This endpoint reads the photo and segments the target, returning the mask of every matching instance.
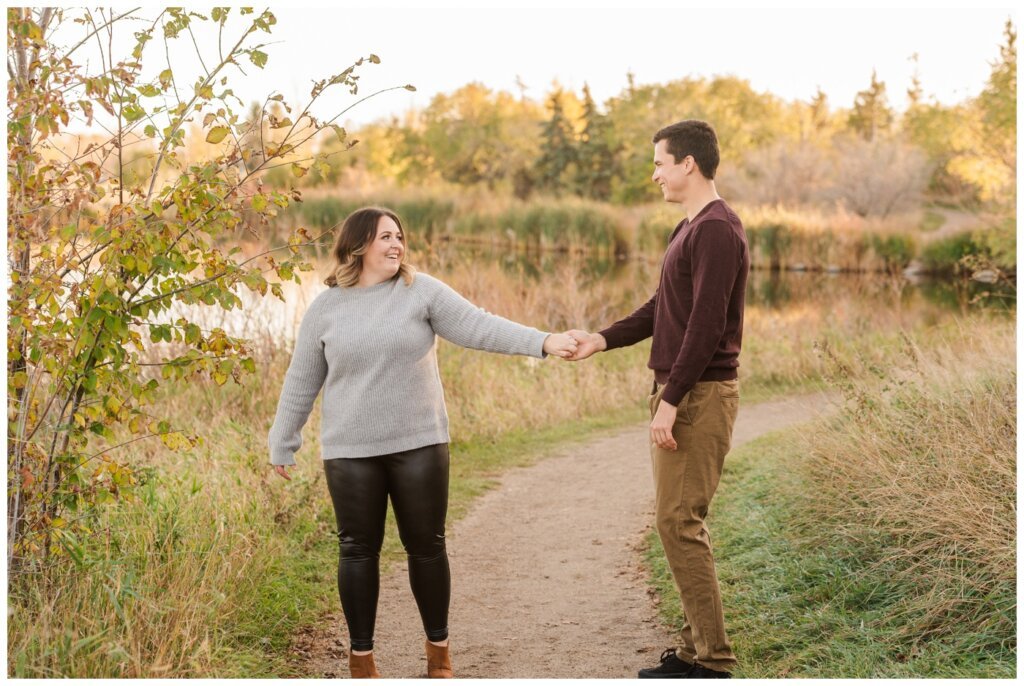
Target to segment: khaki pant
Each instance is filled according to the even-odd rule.
[[[676,653],[683,660],[721,671],[731,671],[737,662],[725,632],[723,610],[709,532],[705,522],[711,500],[720,481],[725,456],[729,449],[739,403],[739,381],[699,382],[680,402],[672,434],[678,446],[676,451],[663,450],[651,442],[651,452],[656,495],[656,524],[680,597],[685,619]],[[660,403],[664,386],[655,385],[649,399],[652,419]]]

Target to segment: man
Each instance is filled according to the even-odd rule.
[[[737,369],[741,343],[745,287],[750,264],[745,232],[738,217],[717,194],[714,179],[720,157],[715,131],[705,121],[685,120],[662,129],[654,135],[654,181],[661,187],[665,201],[682,205],[687,217],[675,228],[665,254],[659,284],[654,296],[634,313],[599,332],[569,331],[580,344],[572,360],[582,360],[598,352],[631,345],[653,336],[649,366],[655,373],[649,403],[651,412],[650,439],[656,495],[657,528],[680,595],[685,618],[678,647],[663,652],[660,665],[639,671],[639,678],[728,678],[736,660],[725,632],[723,611],[708,530],[704,520],[721,475],[739,404]]]

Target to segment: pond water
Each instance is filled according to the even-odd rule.
[[[900,275],[805,272],[773,272],[753,269],[748,280],[746,305],[750,308],[779,311],[795,308],[842,308],[855,301],[860,308],[898,309],[904,314],[925,316],[931,321],[984,308],[1014,314],[1016,301],[1013,285],[984,284],[964,279],[908,279]],[[610,311],[625,314],[646,301],[654,291],[660,270],[660,256],[640,256],[628,260],[596,259],[565,253],[528,254],[441,243],[426,250],[410,252],[409,261],[420,269],[456,286],[465,271],[486,268],[501,274],[519,289],[557,289],[567,275],[586,298],[588,291],[599,291]],[[302,283],[284,282],[285,303],[270,295],[262,298],[244,289],[238,291],[245,307],[228,312],[216,307],[187,307],[177,302],[166,320],[184,316],[208,329],[218,326],[233,336],[267,335],[282,343],[293,340],[302,316],[312,299],[326,287],[322,282],[330,269],[330,259],[314,260],[315,271],[301,273]],[[504,314],[500,300],[488,309]],[[495,289],[513,290],[506,284],[494,283]]]

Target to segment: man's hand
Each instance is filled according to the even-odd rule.
[[[566,332],[578,342],[577,348],[574,354],[565,358],[571,361],[579,361],[587,358],[597,352],[606,350],[607,346],[607,342],[601,334],[595,333],[591,333],[581,330],[571,330]]]
[[[677,444],[672,434],[672,430],[677,416],[677,407],[661,400],[658,409],[650,426],[650,431],[651,441],[664,450],[677,450]]]

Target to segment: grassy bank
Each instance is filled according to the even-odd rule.
[[[881,365],[856,354],[830,354],[833,380],[845,396],[844,408],[831,418],[748,444],[732,453],[710,517],[728,627],[740,661],[739,677],[1014,677],[1016,665],[1015,525],[1016,391],[1013,322],[972,320],[930,338],[928,347],[908,338]],[[681,620],[674,589],[655,534],[648,555],[664,618],[677,627]]]

